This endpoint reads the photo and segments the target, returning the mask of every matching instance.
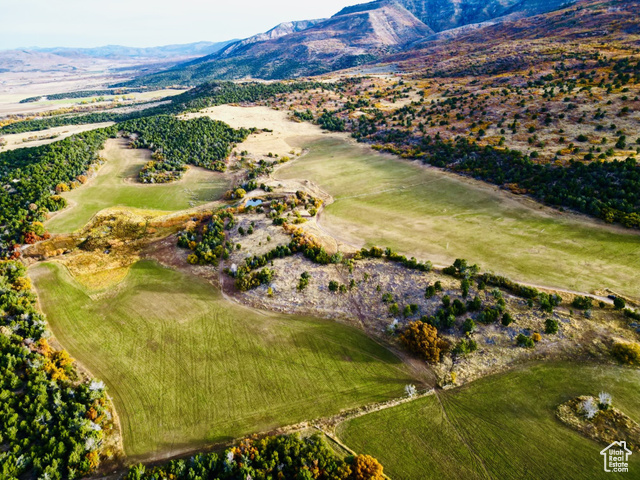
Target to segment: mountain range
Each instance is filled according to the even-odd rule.
[[[328,19],[284,23],[265,33],[232,43],[210,55],[178,65],[168,70],[135,79],[123,85],[149,85],[196,84],[209,79],[233,79],[251,77],[266,79],[279,79],[316,75],[380,60],[386,56],[413,49],[415,45],[440,38],[455,36],[476,28],[544,13],[574,4],[577,0],[381,0],[347,7]]]
[[[139,66],[137,78],[113,86],[141,86],[195,85],[211,79],[232,79],[247,78],[278,79],[311,76],[393,58],[408,59],[413,53],[442,48],[442,43],[477,32],[475,40],[481,42],[486,28],[516,21],[567,7],[583,0],[378,0],[344,8],[330,18],[284,22],[268,31],[245,39],[214,43],[206,42],[146,48],[111,46],[92,48],[31,48],[0,52],[0,71],[23,72],[43,70],[72,72],[80,67],[90,68],[92,64]]]
[[[223,42],[201,42],[141,48],[112,45],[90,48],[67,48],[63,47],[49,48],[32,47],[0,51],[0,72],[31,72],[38,71],[57,72],[72,71],[102,64],[112,65],[162,63],[166,68],[176,63],[214,53],[235,41],[234,40]]]

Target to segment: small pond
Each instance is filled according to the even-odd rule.
[[[250,199],[245,203],[245,207],[253,207],[261,205],[263,202],[262,200],[258,199]]]

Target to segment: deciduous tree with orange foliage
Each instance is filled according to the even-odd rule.
[[[368,455],[359,455],[355,457],[351,467],[353,472],[353,478],[356,480],[382,480],[385,478],[383,474],[383,467],[375,458]]]
[[[449,349],[449,345],[447,341],[439,337],[436,328],[428,324],[418,320],[409,324],[403,333],[400,338],[409,350],[422,356],[430,363],[439,363],[442,354],[446,353]]]

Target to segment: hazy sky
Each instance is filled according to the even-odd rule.
[[[318,1],[300,0],[156,0],[152,1],[130,0],[0,0],[0,49],[34,46],[47,47],[59,46],[88,47],[112,44],[141,47],[200,41],[220,41],[236,38],[244,38],[266,30],[284,21],[329,17],[345,6],[364,2],[367,0],[322,0]]]

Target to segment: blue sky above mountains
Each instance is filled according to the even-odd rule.
[[[222,41],[234,38],[243,38],[269,29],[279,23],[286,21],[328,17],[339,11],[343,7],[361,2],[354,0],[324,0],[320,2],[312,2],[296,0],[159,0],[151,1],[129,0],[60,0],[53,2],[49,0],[23,0],[15,2],[4,1],[0,10],[0,49],[7,49],[36,46],[41,47],[92,47],[113,44],[142,47],[201,41]]]

